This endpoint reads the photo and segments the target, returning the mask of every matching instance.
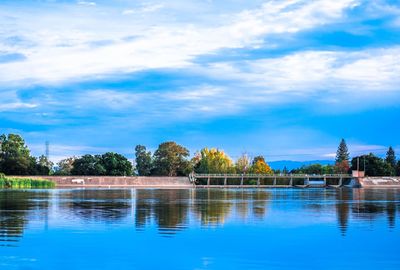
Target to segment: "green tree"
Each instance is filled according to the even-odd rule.
[[[342,139],[337,150],[335,162],[336,160],[336,163],[340,163],[344,161],[349,161],[349,154],[347,145],[344,139]]]
[[[383,159],[378,157],[371,153],[370,154],[357,157],[354,157],[351,162],[353,171],[357,169],[357,158],[359,158],[360,168],[360,170],[365,170],[365,174],[368,176],[389,176],[392,171],[392,169],[390,165]],[[364,162],[365,164],[365,169],[364,166]]]
[[[31,156],[30,174],[33,175],[48,175],[52,173],[53,165],[55,164],[49,160],[48,160],[46,156],[42,155],[37,159]]]
[[[331,165],[312,164],[308,165],[304,165],[299,168],[291,170],[291,173],[296,174],[308,174],[312,175],[313,174],[321,175],[326,174],[333,174],[335,169],[336,168],[332,165]]]
[[[55,172],[56,175],[71,175],[71,172],[73,168],[73,165],[74,161],[78,158],[74,157],[69,157],[58,162],[57,165]]]
[[[105,170],[106,170],[105,174],[107,175],[114,176],[128,176],[132,174],[132,164],[127,158],[120,154],[111,152],[107,152],[101,156],[100,163]]]
[[[390,146],[386,154],[386,158],[385,159],[386,163],[390,165],[391,169],[391,171],[390,175],[392,175],[392,176],[396,174],[396,158],[394,149]]]
[[[24,139],[20,135],[14,134],[10,134],[7,136],[3,134],[0,137],[0,171],[8,175],[25,175],[29,174],[32,161],[29,150],[25,143]]]
[[[141,145],[137,145],[135,148],[135,154],[136,160],[135,158],[136,164],[136,169],[139,176],[147,176],[151,174],[152,164],[151,152],[150,151],[146,152],[146,147]]]
[[[349,154],[347,145],[344,139],[342,139],[337,150],[335,162],[335,168],[334,168],[336,173],[348,173],[349,169],[350,169],[349,160]]]
[[[231,173],[235,171],[232,160],[224,151],[214,148],[209,149],[204,147],[201,151],[196,154],[192,161],[194,165],[194,169],[196,173],[212,173],[216,174]]]
[[[73,167],[71,171],[72,176],[73,175],[106,175],[106,170],[102,164],[101,161],[101,157],[102,156],[98,155],[93,156],[88,154],[76,159],[73,163]]]
[[[158,148],[154,154],[154,166],[152,172],[153,175],[170,176],[185,175],[189,173],[190,168],[190,164],[187,158],[189,155],[189,151],[184,147],[174,142],[165,142],[160,144]]]

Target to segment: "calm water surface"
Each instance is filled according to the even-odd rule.
[[[400,209],[400,190],[334,189],[251,189],[247,190],[233,189],[220,190],[194,189],[175,190],[171,189],[57,189],[53,190],[0,191],[0,270],[17,269],[59,270],[65,269],[271,269],[400,269],[400,234],[398,217]]]

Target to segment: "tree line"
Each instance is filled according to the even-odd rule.
[[[353,157],[350,161],[350,155],[345,141],[343,138],[336,153],[335,165],[310,164],[291,171],[289,173],[298,174],[324,174],[347,173],[351,173],[352,170],[357,170],[364,171],[366,176],[400,176],[400,160],[397,160],[394,149],[390,146],[387,151],[384,159],[372,153]]]
[[[147,176],[185,176],[192,172],[198,173],[221,174],[229,173],[250,174],[321,174],[348,173],[356,169],[365,170],[367,175],[371,176],[390,175],[400,175],[400,161],[396,161],[395,151],[390,147],[384,159],[372,154],[355,157],[351,160],[345,140],[341,141],[336,154],[335,164],[329,165],[313,164],[288,171],[286,167],[282,170],[272,170],[262,155],[251,158],[246,154],[241,155],[235,162],[224,151],[214,148],[204,148],[199,151],[191,158],[189,150],[175,142],[165,142],[160,144],[153,154],[144,145],[136,145],[135,150],[135,167],[125,156],[111,151],[100,155],[84,155],[80,157],[71,157],[61,160],[55,165],[43,155],[38,157],[32,156],[23,138],[16,134],[0,135],[0,172],[9,175],[93,175],[128,176],[132,175]]]

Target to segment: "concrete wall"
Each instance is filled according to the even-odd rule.
[[[383,188],[397,187],[400,188],[400,177],[365,177],[359,179],[361,186],[366,188],[370,187]]]
[[[190,182],[188,177],[139,177],[131,176],[127,177],[115,176],[19,176],[19,177],[47,179],[55,182],[58,187],[77,187],[81,186],[98,187],[106,187],[110,186],[121,187],[186,187],[191,187],[193,186]]]

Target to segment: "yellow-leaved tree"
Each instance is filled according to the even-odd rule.
[[[258,174],[273,174],[273,172],[269,165],[266,163],[264,157],[260,156],[258,156],[253,159],[251,170],[251,173]]]
[[[215,173],[219,174],[226,173],[233,173],[235,170],[233,163],[230,157],[224,153],[224,151],[217,149],[213,148],[209,149],[204,147],[201,151],[196,154],[192,161],[194,165],[194,169],[196,173]]]

